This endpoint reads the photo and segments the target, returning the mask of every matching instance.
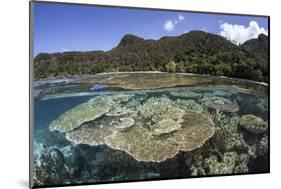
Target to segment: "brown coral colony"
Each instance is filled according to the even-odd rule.
[[[177,107],[175,103],[166,97],[155,97],[149,98],[141,104],[134,107],[128,111],[127,108],[119,108],[121,101],[124,97],[113,96],[95,97],[85,103],[74,108],[63,114],[56,120],[51,123],[50,129],[66,133],[66,138],[75,143],[79,143],[91,145],[100,145],[105,144],[114,149],[124,151],[139,161],[143,161],[160,162],[173,157],[181,151],[189,151],[201,147],[214,133],[214,124],[212,120],[206,116],[198,112],[184,110]],[[77,123],[74,119],[69,118],[76,111],[80,117],[82,124]],[[105,102],[108,104],[103,109],[99,105]],[[114,112],[118,108],[118,114],[106,114],[109,112]],[[93,103],[98,107],[93,106],[89,108]],[[91,120],[89,116],[90,115],[94,118]],[[165,140],[162,139],[165,135]]]

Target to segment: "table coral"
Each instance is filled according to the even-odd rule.
[[[201,100],[208,108],[216,110],[216,111],[229,112],[231,113],[236,112],[239,110],[239,106],[236,104],[225,98],[219,97],[209,97]]]
[[[180,151],[190,151],[197,148],[201,147],[209,138],[213,136],[214,132],[214,125],[212,121],[207,117],[202,114],[195,112],[191,111],[187,111],[184,115],[180,130],[174,130],[173,132],[158,136],[154,136],[152,132],[148,129],[143,126],[139,123],[125,132],[117,132],[110,136],[106,137],[106,144],[115,149],[121,150],[126,152],[132,156],[139,161],[145,161],[160,162],[173,157]]]
[[[55,120],[50,124],[49,129],[52,131],[56,130],[62,132],[67,132],[79,127],[83,123],[89,121],[94,120],[109,112],[113,103],[113,100],[109,97],[95,97],[97,98],[93,98],[88,101],[77,106],[67,111],[61,115],[60,115],[58,119]]]

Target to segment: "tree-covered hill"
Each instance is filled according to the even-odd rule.
[[[179,72],[188,72],[204,74],[221,75],[248,79],[260,81],[268,82],[268,69],[269,65],[268,58],[268,37],[262,34],[256,39],[252,39],[239,46],[238,46],[221,36],[200,31],[193,31],[176,37],[163,37],[158,40],[148,40],[129,34],[124,36],[116,47],[109,51],[70,52],[56,53],[51,54],[43,53],[38,54],[35,58],[34,74],[36,79],[41,78],[79,74],[91,74],[103,72],[126,71],[156,71]]]

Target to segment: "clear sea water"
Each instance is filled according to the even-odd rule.
[[[42,82],[36,85],[34,92],[35,96],[34,103],[34,156],[35,160],[40,166],[40,157],[44,149],[53,148],[59,149],[64,157],[64,164],[70,169],[75,170],[70,173],[72,179],[67,178],[61,180],[61,183],[52,183],[56,184],[93,183],[150,179],[181,178],[187,178],[192,176],[190,169],[191,165],[186,163],[186,158],[189,153],[180,153],[173,158],[160,163],[146,162],[139,162],[124,152],[112,149],[106,145],[96,146],[92,146],[85,144],[75,144],[67,140],[63,134],[55,131],[50,131],[48,127],[52,121],[58,118],[61,114],[82,103],[86,102],[90,99],[100,95],[123,94],[121,93],[131,94],[140,93],[145,94],[146,98],[165,96],[173,100],[182,99],[192,99],[189,97],[179,97],[171,96],[170,92],[180,90],[192,91],[202,95],[199,97],[192,97],[193,100],[198,101],[205,96],[212,97],[222,97],[231,101],[239,105],[239,111],[234,114],[240,116],[247,114],[252,114],[266,121],[268,120],[268,96],[265,94],[245,93],[241,91],[230,88],[226,88],[211,86],[189,87],[176,87],[154,90],[132,91],[111,88],[106,85],[102,85],[92,84],[80,90],[75,89],[80,86],[70,82],[72,81],[62,80],[63,84],[59,81],[55,82],[51,82],[51,86],[44,88],[37,87],[42,86]],[[250,159],[248,166],[249,169],[247,173],[268,172],[268,154],[262,156]],[[69,89],[71,87],[74,91],[50,92],[53,87]]]

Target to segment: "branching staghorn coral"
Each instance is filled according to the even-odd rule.
[[[167,111],[167,110],[173,106],[173,101],[166,97],[152,97],[148,99],[138,108],[138,109],[142,117],[143,116],[145,118],[150,119],[154,117],[156,115],[160,115]]]
[[[258,140],[257,147],[257,155],[262,156],[268,153],[268,149],[269,145],[268,136],[264,136],[259,142]]]
[[[235,115],[231,116],[224,114],[226,113],[220,112],[214,112],[210,113],[208,112],[204,112],[205,114],[206,115],[210,117],[214,122],[216,126],[217,127],[222,128],[227,127],[232,130],[235,131],[237,130],[237,128],[239,121],[239,116]]]
[[[241,133],[234,132],[232,129],[226,128],[216,128],[215,133],[211,140],[210,141],[214,146],[215,149],[217,149],[222,152],[236,150],[247,153],[250,152],[251,149],[249,145],[244,141],[243,136]]]
[[[194,100],[193,100],[177,99],[175,102],[176,105],[180,108],[186,110],[191,110],[202,113],[204,111],[205,111],[203,107],[204,106],[202,106]]]
[[[59,149],[55,148],[45,148],[41,153],[39,159],[34,160],[34,173],[33,177],[35,186],[40,186],[56,184],[65,184],[71,180],[71,176],[68,171],[69,169],[65,164],[65,160],[63,155]]]
[[[234,173],[247,173],[248,171],[248,167],[247,165],[249,161],[249,157],[247,154],[241,153],[243,154],[239,154],[236,152],[232,151],[230,152],[226,152],[219,157],[215,155],[210,154],[206,157],[201,154],[194,154],[194,157],[190,158],[186,163],[191,166],[189,166],[190,173],[192,176],[213,175],[233,174]]]
[[[235,173],[239,171],[239,173],[246,172],[248,172],[247,163],[249,161],[242,158],[245,158],[244,155],[245,154],[239,155],[235,152],[226,152],[223,156],[221,161],[217,161],[219,160],[215,157],[217,156],[212,156],[204,160],[204,167],[206,167],[208,176],[209,175],[213,175],[230,174]]]
[[[168,98],[164,96],[156,98],[154,97],[148,99],[143,105],[138,108],[141,115],[147,119],[149,118],[150,120],[147,125],[153,134],[158,135],[159,135],[172,132],[172,131],[177,130],[181,128],[182,117],[185,113],[185,111],[175,106],[174,102],[172,101]]]

